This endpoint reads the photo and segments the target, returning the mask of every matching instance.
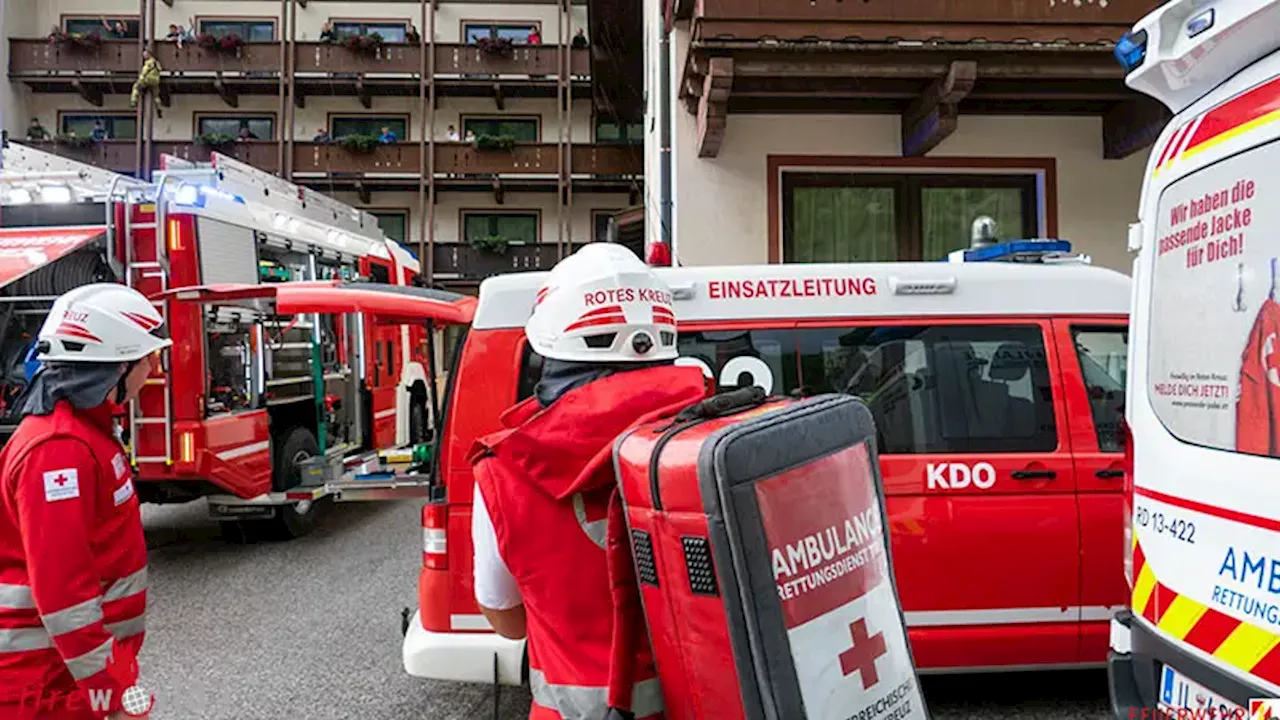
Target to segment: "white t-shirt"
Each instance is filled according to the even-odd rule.
[[[479,606],[494,610],[507,610],[521,605],[523,601],[514,577],[500,554],[495,531],[478,483],[474,487],[472,523],[472,537],[474,552],[474,593]]]

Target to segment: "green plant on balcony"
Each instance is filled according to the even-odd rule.
[[[224,149],[233,145],[236,139],[233,135],[226,133],[213,132],[200,134],[195,140],[196,144],[211,151]]]
[[[336,42],[340,42],[352,52],[358,54],[372,55],[377,53],[382,47],[384,43],[383,37],[377,32],[367,34],[349,35],[334,39]]]
[[[350,152],[355,153],[372,153],[381,144],[379,136],[368,134],[355,134],[341,137],[338,141],[339,145]]]
[[[514,47],[511,39],[504,37],[482,37],[478,39],[477,44],[481,52],[487,55],[504,58],[509,58],[513,55]]]
[[[479,252],[500,255],[505,255],[509,247],[510,243],[506,238],[500,235],[488,235],[474,237],[469,240],[469,245]]]
[[[515,144],[515,138],[509,135],[497,135],[481,134],[476,136],[472,146],[479,151],[506,150],[511,150]]]
[[[89,148],[95,145],[96,141],[90,136],[78,136],[72,133],[67,134],[59,134],[54,139],[56,145],[70,148],[81,149]]]
[[[102,44],[102,37],[97,33],[71,33],[60,31],[50,35],[50,40],[59,46],[72,50],[96,51]]]
[[[245,44],[243,39],[237,33],[231,33],[220,36],[208,33],[202,33],[197,38],[197,45],[206,50],[231,54],[238,52],[241,47]]]

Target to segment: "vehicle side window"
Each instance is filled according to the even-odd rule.
[[[518,382],[517,403],[521,402],[533,395],[541,376],[543,358],[532,351],[531,347],[525,342],[522,353],[522,358]]]
[[[1118,426],[1123,413],[1127,375],[1127,351],[1128,329],[1119,327],[1088,327],[1072,326],[1072,337],[1081,368],[1100,450],[1104,452],[1121,452],[1123,448]]]
[[[1042,330],[1037,326],[908,326],[808,329],[800,331],[800,363],[805,393],[846,392],[862,397],[877,421],[880,451],[888,454],[935,453],[1046,452],[1056,450],[1058,442],[1050,380]]]
[[[714,380],[717,391],[721,392],[756,385],[773,395],[787,395],[800,386],[795,359],[795,331],[777,330],[727,330],[679,333],[677,345],[681,364],[697,366],[708,376]]]

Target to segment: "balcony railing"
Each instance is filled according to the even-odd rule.
[[[137,40],[104,40],[99,48],[86,48],[54,44],[45,39],[10,38],[10,74],[19,76],[62,75],[135,75],[142,64]],[[295,42],[293,48],[296,72],[306,74],[358,75],[363,74],[418,75],[422,69],[420,45],[388,44],[370,53],[357,52],[340,45],[315,42]],[[203,48],[193,43],[179,49],[174,43],[156,42],[157,56],[167,75],[182,73],[279,74],[281,67],[281,42],[253,42],[229,51]],[[436,75],[511,75],[556,78],[559,45],[515,46],[509,57],[486,54],[477,45],[435,44]],[[590,50],[583,48],[570,48],[571,75],[586,76],[590,74]]]
[[[864,0],[856,3],[837,0],[815,0],[811,2],[761,2],[757,0],[700,0],[695,3],[667,0],[670,6],[691,7],[695,39],[706,41],[764,39],[853,41],[928,40],[1008,42],[1018,40],[1053,42],[1060,40],[1087,43],[1112,41],[1139,19],[1163,3],[1159,0],[1120,0],[1079,2],[1042,0],[965,0],[961,2],[939,2],[935,0]]]
[[[421,168],[419,143],[382,144],[368,152],[351,151],[338,144],[297,142],[293,151],[293,173],[302,176],[350,177],[417,177]],[[518,144],[510,150],[476,150],[468,143],[440,143],[435,145],[436,173],[448,175],[559,175],[559,165],[556,144]],[[573,175],[636,176],[643,174],[643,157],[639,147],[597,145],[574,145],[572,149]],[[121,173],[133,173],[136,168],[136,144],[134,140],[107,140],[83,147],[47,142],[27,142],[32,146]],[[279,141],[250,141],[231,143],[216,150],[268,172],[279,172]],[[193,141],[155,140],[152,155],[157,164],[162,153],[193,161],[208,161],[211,149]]]
[[[503,273],[542,270],[550,269],[560,258],[560,247],[554,244],[509,245],[504,253],[500,254],[485,250],[479,250],[467,244],[459,243],[436,243],[433,250],[434,272],[439,275],[456,275],[463,279],[479,279]],[[575,243],[564,251],[569,254],[581,246]]]

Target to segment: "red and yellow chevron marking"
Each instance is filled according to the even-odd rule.
[[[1280,120],[1280,77],[1277,77],[1211,109],[1177,128],[1163,148],[1153,175],[1173,164],[1179,158],[1185,159],[1265,125]]]
[[[1269,699],[1250,699],[1249,720],[1271,720],[1271,718],[1280,717],[1280,701]]]
[[[1147,563],[1140,544],[1135,541],[1134,556],[1135,579],[1131,605],[1134,613],[1141,616],[1167,634],[1202,650],[1221,660],[1271,683],[1280,684],[1280,636],[1246,622],[1236,619],[1178,593],[1161,584]]]

